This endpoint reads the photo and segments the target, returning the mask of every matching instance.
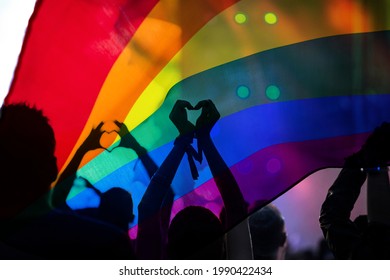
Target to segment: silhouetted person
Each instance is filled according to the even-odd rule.
[[[170,259],[222,259],[226,258],[226,254],[224,244],[224,227],[218,218],[208,209],[198,206],[188,206],[176,214],[170,225],[168,235],[168,255]]]
[[[95,208],[85,208],[74,210],[79,214],[110,223],[124,230],[128,231],[128,225],[134,220],[133,207],[133,201],[130,193],[124,189],[117,187],[112,188],[104,192],[98,191],[89,181],[84,179],[88,188],[93,189],[100,199],[99,207]],[[66,200],[76,178],[76,173],[84,156],[90,151],[103,148],[100,143],[101,137],[105,132],[102,128],[104,124],[102,121],[96,128],[93,128],[83,143],[77,150],[74,156],[61,175],[55,188],[53,189],[52,200],[54,206],[68,208]],[[125,124],[115,120],[117,132],[121,138],[119,147],[128,148],[133,150],[141,161],[150,177],[154,174],[157,169],[157,165],[149,156],[146,149],[140,145],[136,139],[131,134]]]
[[[82,208],[74,210],[77,214],[100,220],[101,221],[112,224],[125,231],[128,231],[129,227],[129,223],[133,222],[134,218],[133,207],[133,202],[131,194],[127,191],[119,187],[114,187],[104,192],[102,192],[94,187],[90,182],[84,179],[86,182],[86,187],[93,189],[98,196],[100,200],[98,207]]]
[[[1,258],[25,258],[50,259],[130,259],[135,257],[128,238],[127,233],[113,226],[64,211],[52,209],[49,200],[49,192],[51,183],[56,179],[57,173],[56,159],[54,155],[55,143],[54,133],[46,118],[41,111],[22,104],[3,106],[1,110],[0,127],[0,177],[2,181],[0,187],[0,210],[1,244],[17,253],[16,256],[4,250],[0,251]]]
[[[320,224],[325,238],[336,259],[390,259],[390,189],[387,166],[390,156],[390,123],[384,123],[371,134],[359,152],[356,153],[346,159],[344,166],[339,175],[329,190],[321,209]],[[350,214],[359,195],[361,187],[368,177],[367,190],[367,216],[360,216],[353,221],[350,218]]]
[[[273,204],[269,204],[258,210],[249,216],[249,223],[251,235],[254,259],[261,260],[269,260],[284,259],[285,257],[287,245],[287,238],[284,219],[279,210]]]
[[[170,185],[176,173],[180,163],[185,153],[189,153],[196,157],[200,158],[203,151],[224,203],[225,210],[224,225],[210,210],[200,207],[189,207],[181,211],[174,217],[168,230],[168,236],[167,245],[169,258],[178,259],[200,259],[223,258],[225,251],[222,233],[239,223],[247,215],[246,203],[230,170],[219,154],[210,137],[210,131],[220,116],[213,103],[209,100],[201,101],[194,107],[188,102],[179,99],[175,104],[170,115],[171,120],[177,128],[180,135],[175,141],[172,149],[153,177],[138,207],[140,220],[138,234],[137,255],[148,253],[139,258],[157,258],[161,257],[161,252],[152,248],[161,248],[160,244],[164,244],[161,234],[158,213],[165,195],[170,189]],[[195,126],[188,121],[186,109],[193,110],[203,109]],[[195,151],[191,145],[195,136],[201,151]],[[187,224],[191,220],[191,229]]]

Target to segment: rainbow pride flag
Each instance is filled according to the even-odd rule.
[[[390,121],[390,64],[390,24],[386,12],[390,7],[387,1],[319,0],[284,1],[280,0],[189,0],[185,1],[157,0],[63,0],[59,1],[39,0],[31,19],[13,82],[5,103],[27,102],[43,110],[50,120],[57,138],[56,154],[60,170],[64,168],[89,132],[102,121],[117,120],[124,123],[159,166],[169,152],[178,132],[167,116],[178,98],[194,104],[203,99],[212,99],[222,115],[212,132],[212,138],[225,161],[231,169],[250,207],[257,207],[275,199],[312,173],[323,168],[342,166],[344,158],[357,151],[371,131],[385,121]],[[134,152],[111,148],[89,156],[77,172],[103,191],[115,186],[121,186],[132,193],[135,205],[140,201],[149,180]],[[200,175],[198,180],[193,181],[187,162],[183,161],[172,185],[175,192],[174,214],[187,205],[202,205],[219,214],[222,202],[206,162],[197,166]],[[98,199],[90,190],[75,186],[67,201],[74,209],[97,205]],[[190,115],[192,122],[198,117]]]

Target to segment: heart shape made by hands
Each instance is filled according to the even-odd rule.
[[[100,140],[100,144],[103,149],[110,153],[116,148],[120,146],[120,140],[121,136],[119,134],[119,129],[117,125],[112,121],[107,121],[109,122],[105,122],[103,127],[102,128],[102,134]],[[198,107],[200,108],[188,108],[186,109],[188,121],[195,125],[202,112],[202,107]]]
[[[118,139],[120,138],[118,131],[114,130],[110,130],[112,131],[103,131],[103,132],[100,139],[100,144],[102,148],[109,152],[110,152],[119,146],[120,142]]]
[[[201,114],[202,111],[200,110],[203,108],[199,108],[197,109],[186,109],[187,111],[187,116],[188,122],[189,120],[192,124],[196,125],[196,122]]]

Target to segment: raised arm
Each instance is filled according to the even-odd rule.
[[[128,148],[133,150],[141,161],[147,172],[150,179],[154,175],[158,168],[157,164],[154,161],[150,156],[145,148],[141,146],[139,142],[136,139],[129,131],[126,125],[116,120],[115,123],[119,128],[119,132],[118,132],[121,137],[121,141],[119,146]],[[160,214],[161,214],[161,229],[167,229],[169,225],[170,219],[170,212],[173,202],[174,196],[173,192],[171,188],[169,188],[165,196]]]
[[[66,207],[66,200],[69,193],[73,185],[74,180],[79,166],[83,158],[87,152],[100,148],[101,148],[100,141],[101,135],[105,132],[101,130],[103,123],[102,121],[97,127],[92,129],[89,135],[77,150],[74,156],[70,162],[64,170],[59,177],[55,186],[52,191],[51,197],[52,207]]]
[[[247,204],[235,179],[232,173],[215,146],[210,136],[210,131],[220,117],[219,113],[211,100],[205,100],[198,103],[194,109],[202,109],[201,114],[197,121],[196,128],[196,136],[198,140],[198,147],[202,149],[207,160],[215,181],[224,203],[225,213],[225,228],[231,230],[226,234],[227,246],[227,255],[229,259],[253,259],[250,236],[248,223],[246,219],[247,213]]]
[[[140,159],[146,170],[150,178],[152,177],[157,170],[158,166],[157,165],[149,155],[144,147],[142,147],[129,131],[126,125],[125,124],[115,120],[115,124],[119,127],[119,132],[118,132],[121,137],[120,146],[132,149],[137,155],[139,159]]]
[[[161,248],[163,244],[160,223],[160,212],[161,206],[166,195],[172,189],[170,187],[188,145],[192,144],[194,127],[189,121],[188,122],[186,108],[193,108],[187,101],[178,100],[175,104],[169,117],[177,128],[180,134],[175,141],[172,149],[166,158],[153,176],[149,185],[138,207],[139,216],[137,240],[137,258],[142,259],[160,259],[162,255]]]
[[[247,204],[233,175],[226,163],[221,156],[213,142],[210,135],[210,132],[212,128],[219,119],[220,115],[214,104],[211,100],[205,100],[198,103],[195,107],[195,109],[201,108],[202,110],[201,114],[196,123],[196,136],[198,140],[198,145],[203,151],[223,201],[226,213],[226,228],[230,228],[246,218],[247,212]]]
[[[320,220],[320,224],[321,228],[330,248],[333,252],[336,258],[342,259],[353,258],[359,258],[367,256],[368,243],[363,240],[362,232],[350,219],[351,212],[360,193],[361,187],[369,174],[367,203],[369,227],[375,222],[376,224],[389,225],[389,209],[390,192],[388,184],[387,169],[384,168],[387,164],[389,158],[390,126],[388,123],[384,123],[371,134],[359,152],[347,158],[344,166],[336,180],[329,190],[321,209]],[[386,174],[382,171],[386,169]]]
[[[361,170],[360,164],[356,155],[353,155],[347,159],[343,168],[335,181],[328,191],[326,198],[322,205],[319,219],[321,228],[329,247],[337,259],[347,259],[351,258],[352,254],[356,249],[360,241],[360,232],[350,218],[351,212],[357,199],[359,196],[361,187],[366,179],[366,172]]]

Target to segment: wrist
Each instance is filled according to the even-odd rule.
[[[210,133],[209,131],[205,131],[201,129],[196,131],[196,135],[195,135],[198,140],[210,140],[211,138]]]
[[[136,146],[138,147],[134,147],[133,149],[135,152],[139,157],[144,155],[148,152],[147,151],[144,147],[140,146]]]
[[[197,138],[198,145],[201,145],[203,147],[211,145],[213,142],[211,136],[208,134],[199,134],[198,133]]]
[[[87,147],[89,146],[83,143],[78,149],[76,152],[76,154],[80,154],[83,155],[87,153],[90,149]]]
[[[184,148],[192,144],[193,142],[193,135],[187,134],[183,134],[185,135],[180,135],[176,138],[174,142],[174,146],[179,147],[184,147]]]

